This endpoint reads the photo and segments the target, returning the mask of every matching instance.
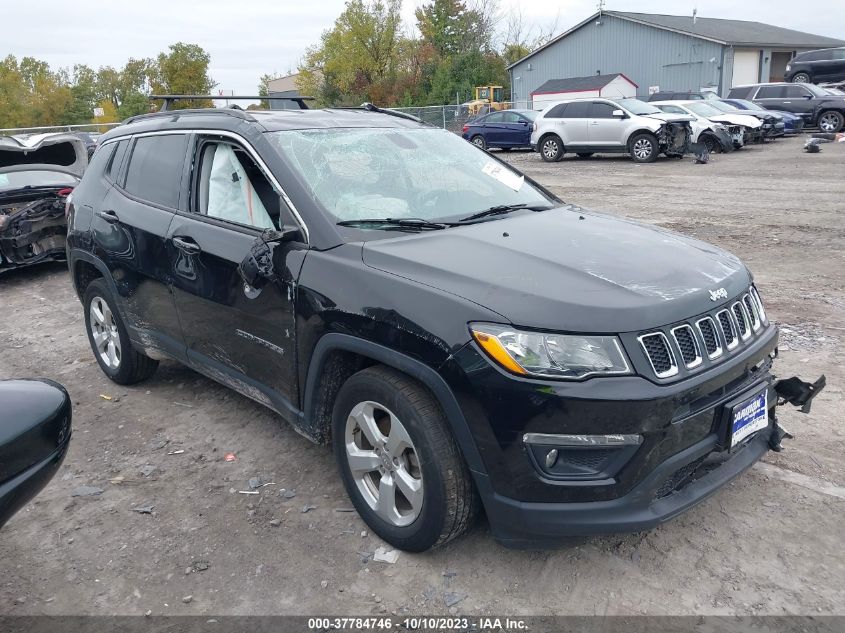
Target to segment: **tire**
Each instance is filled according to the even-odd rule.
[[[476,135],[471,138],[470,142],[478,148],[486,150],[487,148],[487,144],[485,138],[481,135]]]
[[[647,133],[638,133],[631,138],[629,142],[629,153],[634,161],[640,163],[650,163],[655,161],[659,153],[659,145],[657,139],[653,134]]]
[[[538,148],[538,150],[542,158],[546,162],[558,162],[563,158],[565,151],[562,141],[556,134],[549,134],[541,139]]]
[[[444,544],[466,532],[471,526],[479,510],[479,502],[470,474],[438,403],[424,387],[400,372],[383,366],[374,366],[356,373],[344,383],[335,401],[332,419],[333,448],[343,482],[353,504],[367,525],[380,537],[395,547],[407,551],[418,552]],[[350,459],[356,457],[358,467],[354,473]],[[379,499],[393,500],[380,504]]]
[[[98,364],[107,377],[117,384],[130,385],[147,379],[157,370],[158,362],[136,351],[132,345],[125,326],[120,317],[108,286],[103,279],[95,279],[86,288],[83,297],[83,301],[86,329],[91,347]]]
[[[708,152],[712,154],[715,153],[720,153],[723,151],[721,145],[718,141],[713,135],[708,133],[709,134],[702,134],[699,140],[706,147]]]
[[[817,123],[820,131],[824,133],[837,133],[842,130],[845,125],[845,117],[842,112],[834,111],[830,110],[822,113],[819,117]]]
[[[587,159],[593,156],[595,152],[580,152],[582,153],[577,153],[577,157],[583,159]]]
[[[792,77],[791,82],[796,83],[812,83],[812,80],[808,73],[804,72],[799,72]]]

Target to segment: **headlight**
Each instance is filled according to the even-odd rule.
[[[619,342],[615,336],[572,335],[531,332],[497,324],[475,323],[470,325],[472,336],[481,347],[498,365],[515,374],[534,377],[564,379],[577,379],[592,375],[618,375],[631,373],[630,366]]]

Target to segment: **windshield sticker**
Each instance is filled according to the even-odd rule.
[[[503,166],[492,162],[488,162],[481,168],[483,173],[497,180],[506,186],[516,191],[520,190],[524,181],[524,176],[517,174]]]

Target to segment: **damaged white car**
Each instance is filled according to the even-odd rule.
[[[667,105],[675,106],[676,110],[700,120],[721,124],[726,128],[731,136],[735,150],[754,142],[760,142],[763,138],[763,123],[755,117],[738,113],[725,113],[709,104],[705,99],[697,101],[673,101],[651,102],[649,103],[662,109]]]
[[[0,137],[0,271],[47,261],[65,260],[66,219],[65,208],[67,198],[79,182],[88,162],[87,150],[83,141],[75,135],[50,133],[37,135]]]

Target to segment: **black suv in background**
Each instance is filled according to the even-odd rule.
[[[792,112],[801,116],[808,125],[818,126],[822,132],[835,133],[845,128],[845,95],[834,95],[815,85],[803,83],[799,84],[782,82],[776,83],[754,84],[734,87],[730,91],[727,99],[745,99],[767,109]]]
[[[845,47],[839,47],[803,52],[798,54],[786,65],[785,78],[786,82],[807,83],[816,83],[845,81]]]
[[[121,385],[151,377],[160,358],[175,359],[278,412],[308,439],[333,445],[341,477],[356,509],[377,534],[396,547],[418,552],[464,533],[482,506],[497,538],[512,545],[559,539],[561,535],[640,530],[660,524],[709,496],[752,465],[784,436],[774,417],[779,395],[803,406],[822,384],[776,381],[770,370],[777,355],[778,329],[769,321],[750,272],[735,256],[691,238],[567,205],[527,177],[456,135],[370,106],[359,109],[254,111],[186,110],[141,116],[105,135],[69,205],[68,260],[94,356],[106,375]]]

